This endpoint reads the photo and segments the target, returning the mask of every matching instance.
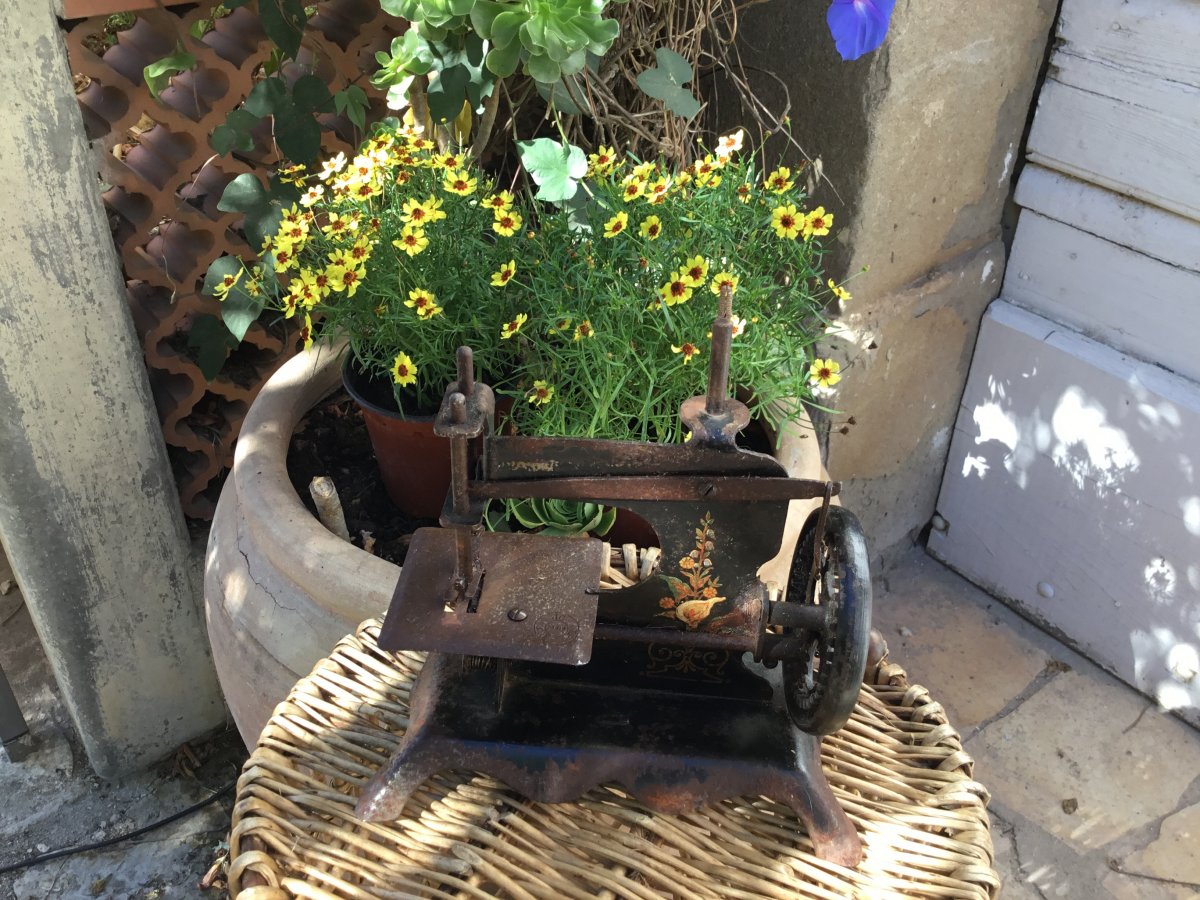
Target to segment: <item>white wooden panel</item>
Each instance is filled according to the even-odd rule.
[[[1051,77],[1044,82],[1028,144],[1028,160],[1139,199],[1196,221],[1200,218],[1200,90],[1175,83],[1137,78],[1057,52],[1053,60],[1063,65],[1058,76],[1079,80],[1082,88]],[[1131,92],[1135,86],[1140,105],[1118,95],[1120,91]]]
[[[1021,215],[1001,296],[1076,328],[1105,343],[1195,379],[1200,379],[1200,274],[1166,264],[1025,209]]]
[[[1200,723],[1200,676],[1187,680],[1200,657],[1200,385],[1142,363],[1000,299],[985,316],[953,438],[938,507],[949,529],[930,534],[929,551],[984,587],[1067,635],[1082,651],[1193,722]]]
[[[1172,265],[1200,273],[1200,223],[1065,175],[1034,165],[1027,165],[1022,172],[1015,195],[1018,204],[1037,213]]]
[[[1195,0],[1067,0],[1063,4],[1059,25],[1059,42],[1072,53],[1096,59],[1109,65],[1144,72],[1156,78],[1200,86],[1200,3]]]

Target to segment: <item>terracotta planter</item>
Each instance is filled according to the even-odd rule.
[[[222,491],[210,533],[205,576],[205,606],[213,657],[228,704],[244,741],[252,747],[275,706],[285,698],[289,689],[362,620],[385,612],[401,569],[333,536],[308,512],[290,483],[286,468],[287,451],[295,428],[307,411],[340,385],[340,360],[337,350],[317,347],[292,359],[270,379],[248,411],[237,446],[233,470]],[[777,456],[794,477],[826,478],[812,431],[798,426],[786,434]],[[815,502],[795,501],[790,509],[781,554],[761,567],[760,577],[782,583],[800,527]]]
[[[389,386],[367,378],[355,368],[348,354],[342,370],[343,384],[350,395],[361,408],[386,491],[393,504],[411,516],[419,518],[439,518],[450,483],[450,442],[433,434],[432,416],[401,416],[391,402],[391,392]]]

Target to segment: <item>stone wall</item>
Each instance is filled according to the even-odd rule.
[[[824,21],[827,2],[775,2],[751,8],[742,18],[739,39],[746,64],[775,72],[789,88],[794,135],[808,155],[821,158],[826,177],[812,199],[834,213],[838,243],[828,261],[834,278],[870,268],[854,280],[840,324],[844,331],[826,348],[844,367],[829,437],[828,466],[833,476],[848,481],[845,503],[861,517],[874,554],[881,558],[916,535],[932,515],[954,420],[984,307],[998,295],[1004,266],[1001,221],[1056,7],[1054,0],[966,1],[949,5],[899,1],[887,41],[879,52],[849,64],[838,59]],[[769,103],[782,95],[765,80],[759,86]],[[780,143],[770,148],[798,161],[801,153]]]

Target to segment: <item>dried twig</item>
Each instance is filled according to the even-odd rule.
[[[310,494],[317,508],[319,520],[331,532],[346,541],[350,540],[348,529],[339,496],[331,478],[324,476],[318,476],[313,478],[309,486]]]

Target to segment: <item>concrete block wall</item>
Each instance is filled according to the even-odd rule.
[[[843,331],[826,348],[844,367],[828,444],[828,466],[833,477],[848,481],[844,503],[862,519],[874,555],[881,559],[916,536],[932,515],[955,416],[984,308],[999,294],[1005,259],[1001,222],[1056,8],[1054,0],[967,0],[952,4],[925,4],[899,0],[886,43],[879,52],[851,63],[840,61],[827,34],[824,3],[771,3],[751,8],[740,18],[744,62],[778,74],[790,92],[793,133],[808,155],[821,158],[825,177],[811,200],[834,212],[838,244],[827,262],[834,278],[869,269],[849,285],[853,294],[838,322]],[[766,100],[778,105],[783,93],[765,80],[760,86]],[[777,144],[768,149],[798,160],[800,153]]]

